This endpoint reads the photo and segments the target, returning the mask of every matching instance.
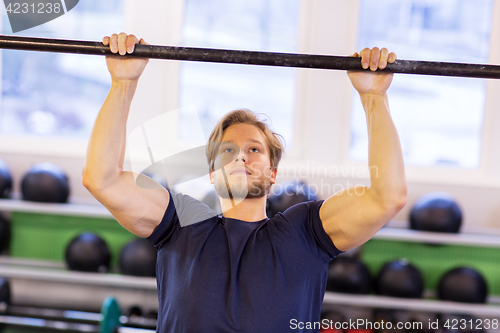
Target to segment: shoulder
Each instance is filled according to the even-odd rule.
[[[200,224],[201,222],[214,221],[218,221],[217,213],[202,202],[191,197],[190,196],[179,193],[170,192],[170,200],[163,217],[160,223],[148,238],[156,247],[167,242],[170,242],[178,237],[185,230],[190,228],[184,228]]]
[[[175,209],[175,214],[179,220],[180,226],[183,227],[201,222],[212,218],[217,216],[217,212],[213,210],[204,203],[188,195],[183,194],[179,193],[170,192],[173,206],[170,210]]]
[[[320,208],[324,201],[325,200],[315,200],[313,201],[309,201],[297,204],[289,208],[282,213],[278,213],[291,220],[300,220],[319,219],[319,212]]]
[[[288,229],[298,231],[302,234],[304,233],[308,233],[312,225],[321,224],[321,221],[319,215],[319,210],[324,200],[316,200],[314,201],[310,201],[297,204],[290,207],[283,212],[278,212],[275,216],[271,218],[269,222],[275,224],[278,229],[283,230]]]
[[[277,228],[281,229],[282,233],[286,229],[289,231],[294,230],[289,234],[294,234],[299,236],[299,240],[315,253],[325,258],[332,258],[341,253],[335,246],[325,231],[320,217],[319,212],[324,200],[314,200],[297,204],[289,208],[282,213],[278,213],[273,219]]]

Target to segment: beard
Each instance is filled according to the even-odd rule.
[[[242,177],[230,183],[221,175],[221,177],[217,177],[214,183],[216,192],[221,198],[228,199],[240,199],[238,200],[247,199],[260,198],[266,196],[270,193],[271,184],[268,178],[263,175],[249,183],[247,183],[247,177]]]

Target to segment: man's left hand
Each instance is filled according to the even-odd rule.
[[[380,49],[376,47],[372,49],[366,48],[357,54],[357,52],[352,55],[354,57],[361,57],[361,62],[364,69],[370,69],[370,71],[348,71],[348,75],[354,87],[359,93],[361,95],[366,94],[381,95],[385,95],[386,91],[389,87],[392,81],[393,73],[376,71],[379,69],[384,69],[387,65],[387,63],[393,63],[396,59],[396,54],[392,52],[391,53],[385,48]]]

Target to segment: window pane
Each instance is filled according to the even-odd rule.
[[[238,108],[247,108],[259,113],[264,113],[269,116],[273,129],[284,136],[289,149],[292,141],[295,82],[296,71],[292,68],[283,68],[264,66],[187,62],[181,64],[180,88],[180,106],[195,105],[207,139],[214,125],[225,113]],[[183,46],[276,52],[297,52],[299,5],[300,0],[220,0],[216,1],[196,0],[185,0],[185,19],[183,29]],[[188,140],[190,120],[181,116],[179,135],[182,140]]]
[[[18,133],[52,135],[88,136],[96,116],[108,91],[111,81],[106,66],[104,57],[83,55],[26,51],[4,50],[2,54],[2,94],[0,120],[0,130],[4,133]],[[70,12],[49,22],[17,34],[34,37],[99,41],[107,34],[123,31],[125,26],[123,7],[123,0],[87,0],[79,2]],[[8,34],[12,31],[5,13],[2,21],[4,34]]]
[[[429,166],[451,166],[463,168],[477,168],[479,164],[486,84],[486,80],[478,79],[458,78],[396,74],[389,90],[389,98],[391,111],[401,139],[406,164]],[[378,1],[361,0],[361,5],[358,48],[378,46],[387,48],[397,54],[399,59],[477,63],[488,63],[489,39],[494,1],[490,0],[385,0]],[[350,157],[356,160],[367,159],[367,145],[366,122],[357,93],[354,99],[351,121],[351,135]]]

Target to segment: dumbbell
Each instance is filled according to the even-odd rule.
[[[61,331],[105,333],[125,333],[129,332],[136,333],[151,333],[155,330],[133,327],[123,327],[122,325],[128,325],[141,326],[146,325],[152,328],[156,327],[156,321],[142,319],[139,321],[133,321],[123,316],[120,308],[116,299],[112,297],[107,297],[102,304],[100,313],[35,308],[10,305],[10,285],[7,279],[0,278],[0,333],[3,324],[27,328],[32,327],[44,328]],[[83,321],[87,323],[73,322],[76,320]]]

